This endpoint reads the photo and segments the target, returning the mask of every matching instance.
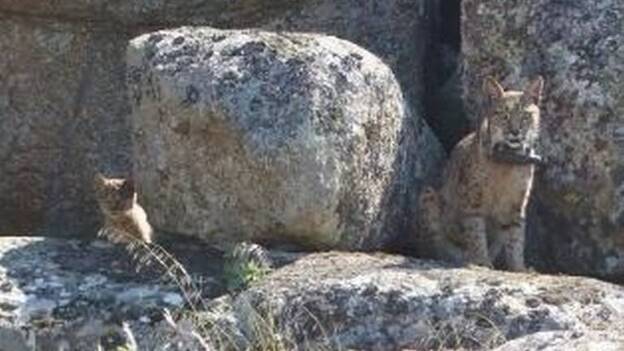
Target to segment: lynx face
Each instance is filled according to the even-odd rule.
[[[94,181],[94,186],[96,198],[101,209],[105,213],[113,214],[118,213],[122,213],[131,209],[133,206],[135,198],[135,188],[133,180],[118,178],[107,178],[100,174],[97,174]]]
[[[530,154],[538,135],[540,115],[538,105],[542,94],[543,80],[539,78],[530,83],[524,91],[504,91],[500,84],[491,78],[485,80],[485,90],[491,101],[491,105],[485,116],[481,132],[485,134],[490,153],[497,152],[507,152],[523,154]]]

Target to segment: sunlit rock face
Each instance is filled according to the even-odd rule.
[[[442,155],[441,148],[421,118],[412,114],[391,69],[378,58],[355,44],[333,37],[321,35],[254,31],[225,31],[208,28],[183,28],[143,35],[133,40],[128,49],[128,72],[134,134],[134,171],[143,203],[153,225],[167,231],[190,234],[216,242],[247,239],[289,241],[313,248],[376,249],[385,247],[407,231],[414,208],[409,205],[428,175],[434,173]]]

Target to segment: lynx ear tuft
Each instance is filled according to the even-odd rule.
[[[133,179],[131,178],[129,178],[125,180],[120,190],[122,193],[123,194],[129,196],[133,195],[135,192],[135,183]]]
[[[483,85],[483,89],[487,96],[492,99],[498,99],[504,96],[504,91],[503,87],[499,84],[497,80],[490,76],[489,76],[484,79]]]
[[[101,172],[97,172],[95,175],[93,180],[95,185],[102,185],[106,183],[107,179]]]
[[[542,95],[544,83],[544,80],[542,76],[538,76],[530,82],[527,86],[524,91],[524,95],[534,104],[539,105]]]

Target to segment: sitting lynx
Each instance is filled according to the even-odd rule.
[[[131,179],[113,178],[107,178],[98,173],[95,177],[94,183],[95,197],[104,216],[104,225],[99,234],[109,239],[110,241],[120,243],[128,243],[134,238],[139,239],[147,243],[152,242],[152,228],[147,220],[147,216],[144,210],[137,202],[137,195],[135,191],[134,183]]]
[[[526,208],[533,182],[535,164],[540,160],[533,150],[539,131],[540,112],[538,107],[543,89],[543,79],[539,77],[529,84],[524,91],[504,91],[500,84],[490,77],[485,80],[484,89],[491,102],[483,112],[478,130],[470,134],[458,143],[452,152],[443,177],[443,185],[438,191],[427,187],[420,196],[420,203],[424,230],[432,240],[435,253],[440,259],[472,263],[491,267],[502,249],[506,268],[516,271],[525,270],[524,253]]]

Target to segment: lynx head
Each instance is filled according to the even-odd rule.
[[[133,180],[120,178],[108,178],[99,173],[97,173],[94,180],[95,197],[102,211],[107,214],[113,214],[130,210],[134,205],[136,198],[135,186]]]
[[[525,153],[530,152],[533,148],[539,132],[540,111],[538,106],[541,98],[544,83],[541,75],[529,83],[523,91],[505,91],[497,81],[489,76],[484,82],[484,90],[491,102],[484,115],[479,133],[483,144],[487,147],[490,153],[496,150],[507,150],[511,152]]]

